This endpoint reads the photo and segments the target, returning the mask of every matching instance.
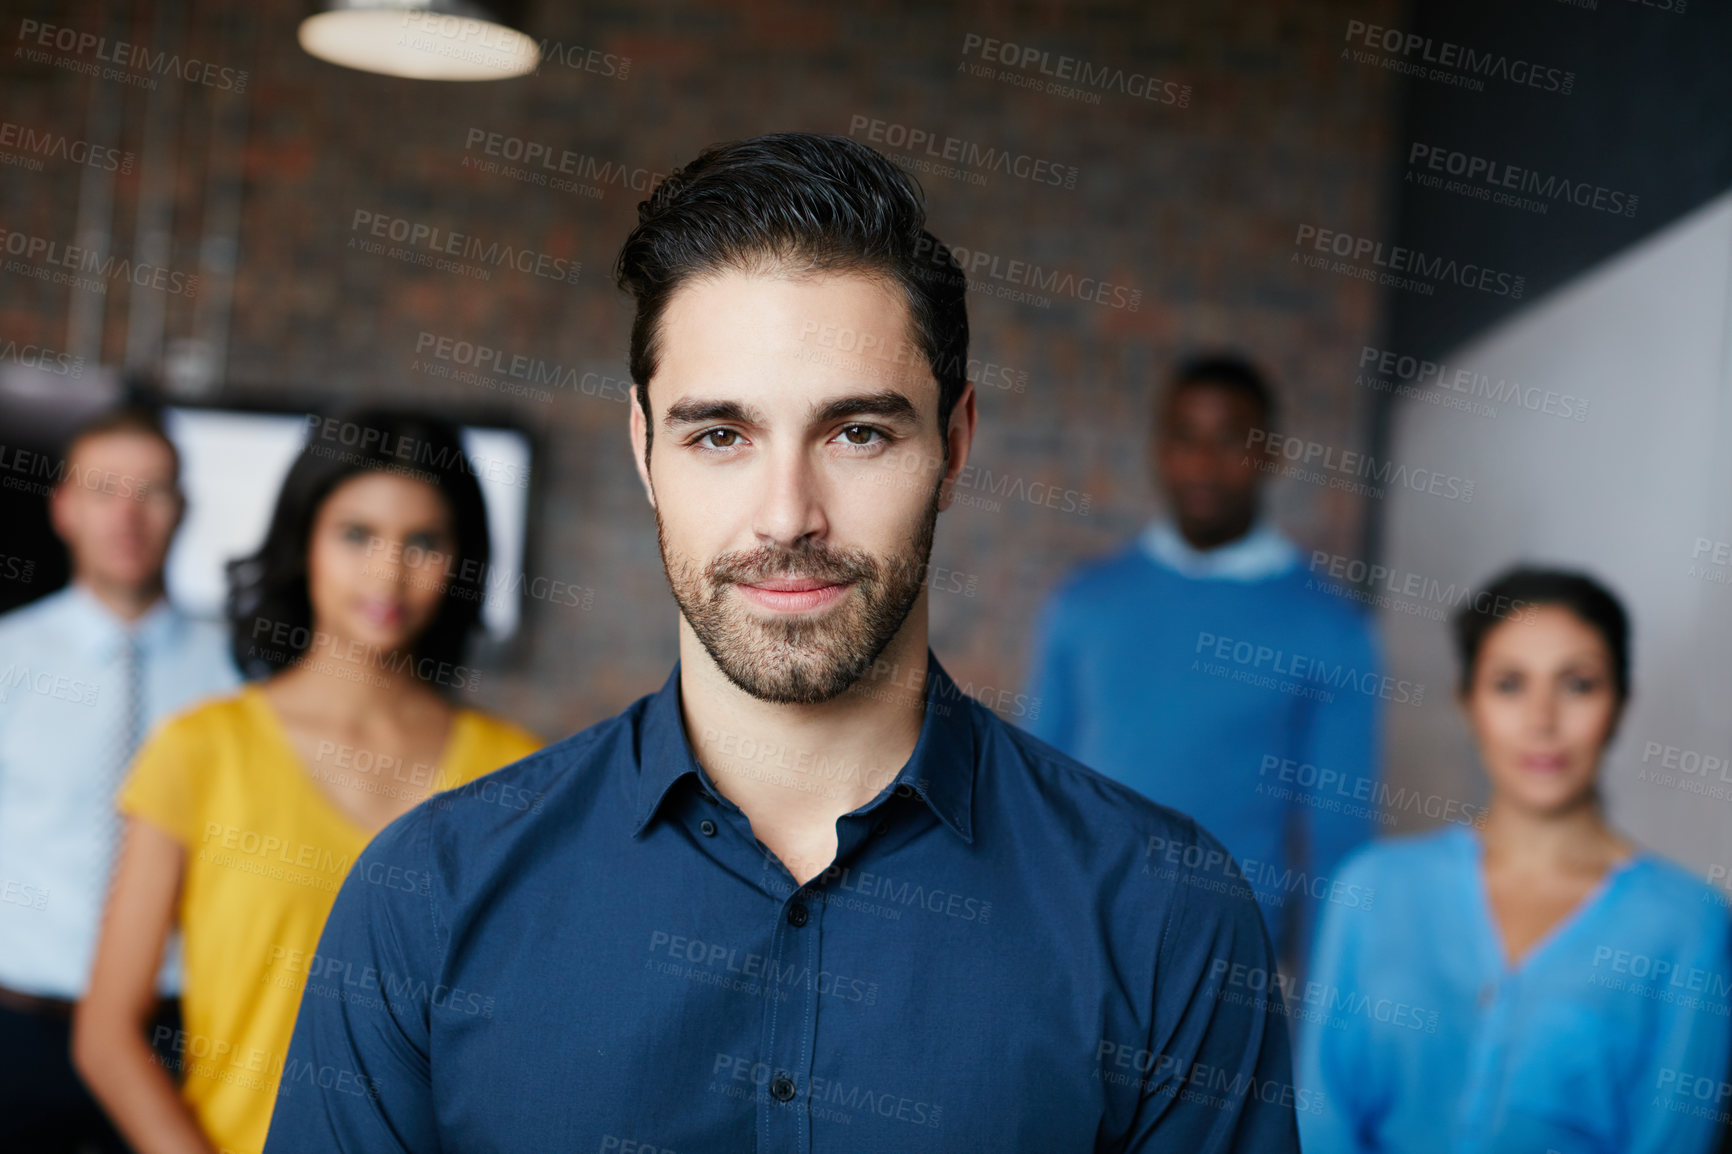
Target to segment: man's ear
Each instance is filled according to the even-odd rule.
[[[655,497],[648,470],[648,456],[649,434],[648,415],[643,412],[639,402],[644,389],[634,387],[630,394],[628,422],[634,464],[649,503],[655,508]]]
[[[57,537],[70,547],[73,529],[71,504],[72,496],[68,488],[68,483],[64,480],[51,490],[48,501],[48,508],[51,525]]]
[[[954,487],[966,462],[977,424],[977,414],[974,382],[968,380],[950,415],[949,427],[945,432],[948,449],[948,460],[941,484],[938,506],[940,510],[948,509],[954,498]]]

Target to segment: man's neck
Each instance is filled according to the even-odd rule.
[[[117,617],[130,624],[146,616],[164,597],[164,587],[160,577],[155,581],[138,585],[125,585],[99,581],[85,576],[75,576],[74,583]]]
[[[896,778],[916,747],[923,722],[928,671],[924,613],[911,612],[903,627],[867,675],[838,697],[819,705],[787,705],[761,701],[732,684],[681,619],[681,710],[696,757],[723,793],[746,813],[754,832],[801,884],[827,867],[835,857],[837,818],[868,803]]]
[[[1189,525],[1181,521],[1174,521],[1181,539],[1193,549],[1203,552],[1211,551],[1244,539],[1251,531],[1255,524],[1255,514],[1229,524]]]

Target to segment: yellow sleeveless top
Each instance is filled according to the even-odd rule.
[[[529,755],[544,743],[519,727],[477,711],[459,708],[438,766],[377,763],[366,751],[333,746],[307,765],[260,688],[249,685],[231,697],[211,701],[163,723],[140,750],[116,802],[120,810],[161,828],[187,849],[178,917],[182,938],[184,1036],[173,1040],[183,1094],[211,1142],[231,1154],[260,1154],[264,1145],[302,991],[323,925],[346,874],[372,836],[327,799],[313,777],[360,779],[372,791],[450,789]]]

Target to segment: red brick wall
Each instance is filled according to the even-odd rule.
[[[1023,387],[983,389],[975,462],[1003,487],[1000,510],[959,507],[942,516],[934,560],[974,582],[973,593],[933,592],[933,647],[959,679],[1017,689],[1026,659],[1026,626],[1041,596],[1077,561],[1112,548],[1155,511],[1143,453],[1149,388],[1180,352],[1205,341],[1243,345],[1278,373],[1289,429],[1343,447],[1363,440],[1365,395],[1353,385],[1353,361],[1379,321],[1375,288],[1289,264],[1299,222],[1384,236],[1397,109],[1391,76],[1337,59],[1347,18],[1398,24],[1403,5],[1281,2],[1059,5],[938,12],[923,4],[534,4],[531,31],[558,42],[559,55],[532,78],[474,85],[410,82],[346,71],[306,57],[293,40],[301,4],[260,0],[249,37],[209,1],[193,5],[180,42],[194,54],[249,75],[243,209],[224,399],[267,398],[303,388],[429,404],[505,405],[545,436],[533,571],[595,589],[591,610],[528,601],[524,657],[492,682],[488,701],[552,735],[583,727],[659,685],[675,655],[675,615],[656,552],[653,521],[631,466],[618,386],[599,396],[566,389],[544,404],[429,376],[414,365],[422,332],[497,347],[573,371],[623,378],[628,311],[608,272],[643,194],[609,182],[598,199],[466,165],[497,158],[465,143],[490,131],[627,170],[664,173],[713,141],[790,128],[847,134],[865,118],[1075,169],[1074,188],[988,171],[983,183],[926,173],[933,231],[955,246],[1141,292],[1136,310],[1050,293],[1050,308],[972,294],[973,353]],[[25,4],[0,23],[4,120],[81,137],[94,81],[67,67],[17,56],[22,19],[103,33],[97,4]],[[351,249],[358,209],[583,263],[574,286],[505,268],[483,282]],[[180,83],[173,267],[198,270],[213,115],[233,96],[217,84]],[[1102,69],[1158,79],[1154,101],[1097,83],[1098,102],[970,74],[989,37]],[[6,227],[72,241],[80,168],[49,157],[38,172],[0,165]],[[1355,499],[1293,485],[1272,494],[1281,521],[1306,544],[1354,554],[1365,513]],[[0,334],[62,347],[70,290],[0,273]],[[109,290],[103,356],[116,362],[125,350],[127,286]],[[132,244],[138,166],[117,181],[116,252]],[[126,89],[121,146],[142,158],[147,93]],[[1089,498],[1087,516],[1015,498],[1035,481]],[[192,300],[168,298],[167,336],[190,337],[205,323]],[[156,47],[155,12],[147,5],[121,18],[132,37]]]

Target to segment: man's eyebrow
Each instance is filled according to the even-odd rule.
[[[710,400],[686,398],[675,402],[668,407],[663,419],[664,426],[671,428],[681,425],[715,421],[748,424],[762,423],[763,415],[755,409],[730,400]]]
[[[918,419],[918,410],[904,394],[893,390],[883,390],[876,392],[846,396],[827,402],[813,412],[815,423],[824,424],[847,416],[870,415],[914,421]]]
[[[813,423],[824,424],[849,416],[868,415],[912,421],[918,419],[918,410],[904,394],[891,390],[845,396],[824,403],[813,410]],[[669,405],[662,422],[668,429],[684,425],[712,422],[730,422],[744,424],[762,424],[766,418],[758,410],[735,401],[686,398]]]

